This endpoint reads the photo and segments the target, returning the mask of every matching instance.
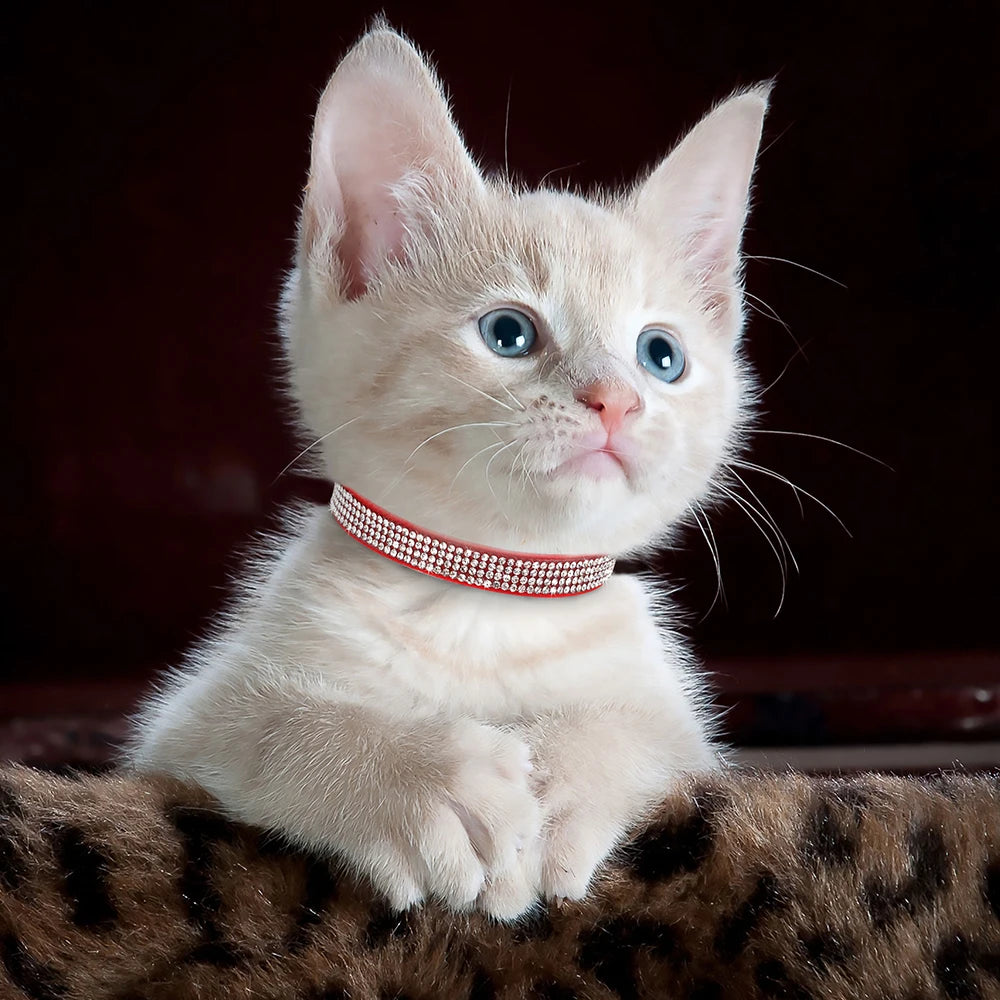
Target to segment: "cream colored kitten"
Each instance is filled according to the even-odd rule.
[[[479,173],[453,124],[439,84],[416,50],[391,30],[364,36],[334,73],[317,111],[296,262],[282,305],[291,389],[329,477],[428,532],[525,554],[636,553],[654,547],[709,487],[733,443],[745,395],[737,347],[742,324],[739,245],[767,90],[740,93],[715,108],[643,182],[624,194],[591,199],[547,190],[525,193]],[[408,569],[360,545],[323,509],[303,513],[219,629],[142,709],[129,756],[135,767],[168,772],[203,785],[235,816],[347,861],[400,908],[432,897],[456,909],[475,905],[498,918],[514,918],[542,896],[580,898],[617,840],[685,773],[719,767],[710,720],[682,640],[654,624],[655,595],[635,576],[617,575],[592,593],[544,600],[475,589]]]

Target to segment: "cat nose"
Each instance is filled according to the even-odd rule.
[[[611,434],[621,426],[627,416],[641,408],[641,400],[636,390],[625,382],[618,380],[605,380],[601,379],[576,389],[573,394],[577,400],[598,413],[608,433]]]

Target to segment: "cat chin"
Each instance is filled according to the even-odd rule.
[[[629,479],[629,470],[621,456],[612,451],[596,449],[574,456],[561,464],[548,475],[555,477],[567,477],[585,480]]]
[[[619,466],[617,472],[599,478],[591,474],[564,474],[537,481],[538,491],[525,498],[513,514],[519,534],[530,541],[530,547],[536,552],[593,553],[620,554],[645,545],[664,529],[658,512],[650,508],[641,497],[637,498]],[[498,547],[518,547],[504,543]]]

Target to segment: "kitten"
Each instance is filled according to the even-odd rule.
[[[291,391],[329,479],[342,485],[337,517],[325,508],[302,513],[217,631],[140,711],[129,755],[135,768],[168,772],[208,788],[232,815],[344,860],[401,909],[429,898],[510,920],[544,897],[581,898],[604,857],[680,775],[720,767],[708,710],[683,640],[653,624],[658,599],[638,577],[617,574],[600,585],[609,561],[572,562],[577,556],[649,552],[711,487],[713,476],[733,449],[747,391],[737,347],[743,320],[739,246],[767,97],[765,87],[738,94],[718,106],[634,190],[593,199],[547,190],[526,193],[480,173],[454,126],[440,84],[419,54],[401,36],[381,27],[362,38],[337,68],[318,106],[295,265],[283,298],[282,323]],[[416,528],[428,549],[423,572],[377,553],[364,524],[387,527],[355,494]],[[443,568],[448,537],[483,549],[479,571]],[[495,552],[517,580],[517,558],[540,564],[516,586],[491,573]]]

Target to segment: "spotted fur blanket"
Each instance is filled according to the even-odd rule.
[[[929,781],[876,775],[842,780],[737,772],[679,789],[623,849],[586,902],[551,906],[516,925],[500,926],[476,915],[455,915],[431,906],[404,914],[391,912],[327,861],[289,850],[269,836],[227,821],[203,792],[166,780],[116,775],[72,778],[10,767],[0,770],[0,999],[5,1000],[185,1000],[239,997],[266,1000],[482,1000],[536,997],[554,1000],[785,998],[792,1000],[966,1000],[1000,997],[1000,784],[995,777],[943,776]]]

